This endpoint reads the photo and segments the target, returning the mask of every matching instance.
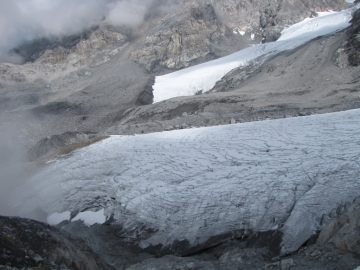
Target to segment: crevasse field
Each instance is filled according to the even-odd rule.
[[[21,208],[24,213],[40,208],[49,214],[49,222],[53,224],[70,218],[70,214],[85,211],[72,220],[82,219],[89,225],[103,222],[111,216],[127,230],[140,232],[150,228],[155,231],[150,238],[141,241],[141,247],[160,244],[168,245],[177,239],[185,239],[194,245],[202,243],[212,236],[239,229],[265,231],[280,228],[283,232],[283,254],[295,250],[314,233],[341,203],[351,202],[357,195],[360,185],[360,109],[344,112],[293,118],[175,131],[133,136],[114,136],[51,163],[23,187],[25,195],[30,186],[36,187],[38,194],[24,199],[27,203]],[[15,198],[21,197],[21,189]]]

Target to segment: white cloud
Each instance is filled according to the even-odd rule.
[[[152,0],[135,0],[129,1],[131,0],[127,0],[123,1],[119,1],[112,4],[108,15],[106,19],[106,22],[112,25],[118,26],[123,25],[133,27],[138,27],[143,21],[148,9],[152,2]]]
[[[148,8],[153,0],[50,0],[0,0],[0,62],[9,61],[19,61],[13,56],[8,55],[8,51],[17,46],[22,42],[31,40],[41,37],[60,37],[64,35],[74,34],[99,23],[105,19],[106,22],[117,26],[122,25],[137,27],[142,23]]]

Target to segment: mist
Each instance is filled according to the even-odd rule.
[[[4,115],[0,115],[0,119],[1,123],[7,123],[0,128],[0,215],[16,215],[15,207],[11,201],[13,198],[13,192],[24,183],[26,177],[25,168],[25,163],[26,159],[25,148],[20,137],[20,128],[18,128],[18,123],[12,119],[7,119]],[[20,201],[22,198],[16,198]]]
[[[155,0],[0,0],[0,62],[22,63],[23,59],[18,55],[9,53],[9,51],[23,43],[39,38],[57,38],[78,33],[100,23],[137,28],[142,24]],[[0,215],[22,216],[42,221],[46,221],[46,213],[33,211],[38,204],[47,204],[39,199],[39,191],[34,188],[29,181],[34,169],[29,170],[29,164],[27,158],[26,134],[24,134],[24,127],[26,122],[33,122],[33,115],[23,115],[17,120],[10,114],[0,112],[0,121],[2,125],[0,129]]]
[[[52,38],[60,38],[66,35],[70,35],[78,33],[102,22],[116,26],[127,26],[133,28],[139,27],[143,21],[153,0],[10,0],[0,0],[0,62],[4,62],[21,63],[22,59],[17,55],[8,53],[9,51],[22,43],[43,37]]]
[[[110,7],[109,12],[105,20],[105,22],[115,26],[120,26],[124,25],[130,27],[137,27],[141,25],[147,13],[147,12],[153,1],[154,0],[134,0],[130,1],[120,1],[110,4],[109,7]]]
[[[30,136],[26,127],[26,123],[35,121],[35,116],[29,112],[20,114],[0,113],[0,122],[2,124],[0,128],[0,216],[18,216],[46,222],[47,215],[44,211],[42,206],[47,205],[52,200],[39,196],[44,189],[54,187],[48,179],[44,179],[40,177],[33,177],[43,170],[44,166],[39,163],[28,163],[28,144]],[[57,187],[50,192],[50,198],[56,198],[62,192],[61,188]],[[44,183],[38,186],[35,180]]]

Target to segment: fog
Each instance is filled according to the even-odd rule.
[[[22,63],[21,56],[8,54],[10,50],[24,42],[43,37],[56,38],[77,33],[92,26],[102,23],[118,26],[125,26],[133,28],[139,28],[155,0],[0,0],[0,62]],[[45,221],[46,214],[41,212],[28,212],[26,207],[30,203],[34,205],[47,202],[38,202],[38,192],[28,183],[29,179],[34,172],[34,168],[29,168],[30,164],[27,161],[27,145],[25,145],[27,135],[24,132],[25,122],[33,122],[33,115],[23,115],[18,119],[12,114],[1,111],[0,116],[0,161],[0,215],[20,216]]]
[[[17,123],[11,119],[6,119],[4,115],[0,115],[0,120],[2,124],[0,128],[0,215],[16,215],[15,205],[10,201],[13,201],[13,192],[24,183],[24,179],[26,178],[25,165],[26,158],[24,145],[22,143],[23,140],[20,137],[20,132],[17,126],[22,123]]]
[[[112,25],[119,26],[126,25],[124,26],[136,27],[140,26],[143,21],[146,14],[153,1],[154,0],[133,0],[129,1],[118,1],[114,3],[109,4],[108,7],[110,8],[105,21],[106,22]]]
[[[10,0],[0,0],[0,62],[7,62],[20,63],[22,59],[18,56],[9,54],[10,50],[24,42],[43,37],[60,37],[77,33],[85,29],[103,22],[117,26],[138,27],[142,23],[153,0]]]

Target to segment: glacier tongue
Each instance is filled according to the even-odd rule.
[[[359,195],[360,185],[360,109],[344,112],[321,115],[184,130],[133,136],[115,136],[78,151],[53,163],[49,164],[29,181],[28,185],[36,187],[38,194],[31,198],[27,198],[22,210],[26,212],[38,207],[50,214],[57,212],[71,211],[73,216],[83,211],[98,211],[102,209],[107,217],[113,216],[114,220],[127,231],[135,232],[142,248],[159,245],[177,251],[173,244],[185,240],[189,248],[206,243],[212,237],[235,231],[266,231],[278,228],[283,232],[282,253],[289,253],[300,247],[322,224],[328,215],[340,204],[349,202]],[[150,230],[151,234],[144,238],[142,234]],[[22,196],[20,190],[16,198]],[[187,250],[181,250],[185,255]]]

